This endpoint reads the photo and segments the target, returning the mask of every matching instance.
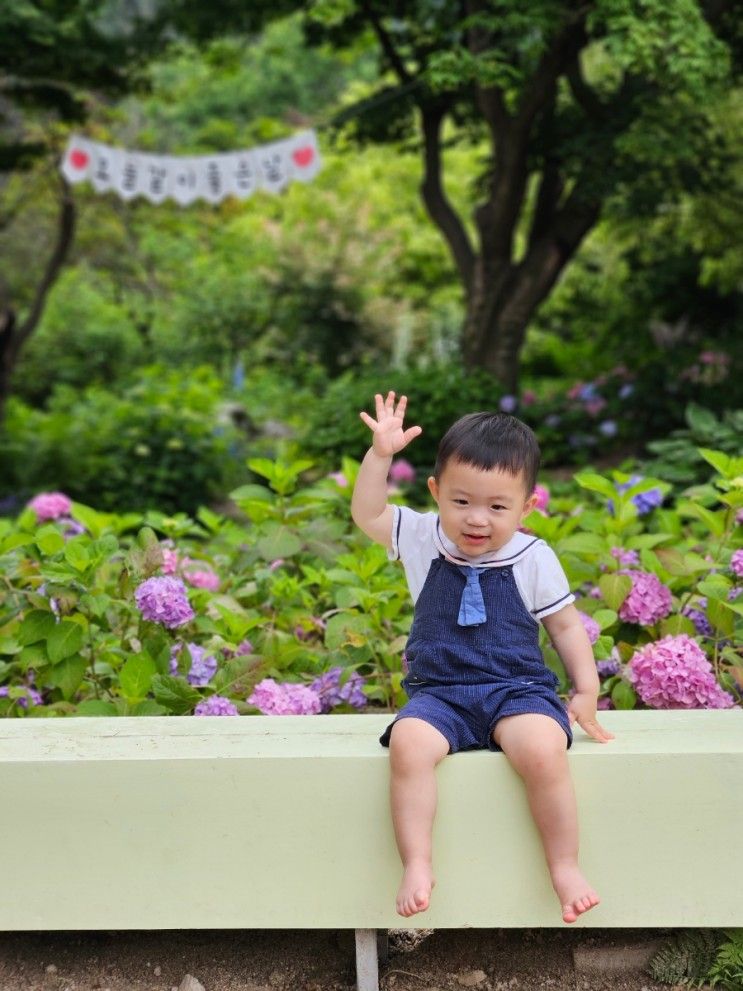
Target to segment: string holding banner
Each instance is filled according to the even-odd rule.
[[[282,140],[238,152],[193,156],[170,156],[120,149],[76,135],[70,137],[61,164],[61,172],[70,184],[88,180],[97,192],[113,191],[126,201],[141,196],[156,205],[170,198],[184,207],[200,199],[215,205],[229,196],[246,199],[259,189],[278,194],[292,181],[309,182],[318,174],[321,164],[316,133],[311,129]]]

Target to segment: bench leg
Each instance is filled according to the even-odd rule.
[[[357,991],[379,991],[378,982],[378,931],[374,929],[355,929]]]

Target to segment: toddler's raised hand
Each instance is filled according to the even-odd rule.
[[[365,412],[361,412],[360,417],[373,433],[373,448],[376,454],[381,457],[391,457],[403,449],[411,441],[422,433],[422,429],[419,425],[403,430],[404,417],[407,401],[406,396],[401,396],[395,407],[395,391],[389,391],[385,400],[380,393],[375,395],[376,411],[376,420]]]

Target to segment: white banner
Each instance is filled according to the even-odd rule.
[[[61,165],[61,171],[69,183],[89,181],[97,192],[113,191],[126,201],[140,196],[155,204],[171,199],[184,206],[200,199],[215,205],[230,195],[244,200],[259,189],[272,193],[279,193],[292,181],[308,182],[316,176],[322,166],[315,131],[305,131],[283,140],[234,153],[194,156],[171,156],[119,149],[75,135],[70,137]]]

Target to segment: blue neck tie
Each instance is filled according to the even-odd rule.
[[[458,570],[466,577],[466,583],[461,598],[458,619],[458,624],[464,626],[478,625],[486,622],[486,612],[480,584],[480,570],[467,566],[458,566]]]

